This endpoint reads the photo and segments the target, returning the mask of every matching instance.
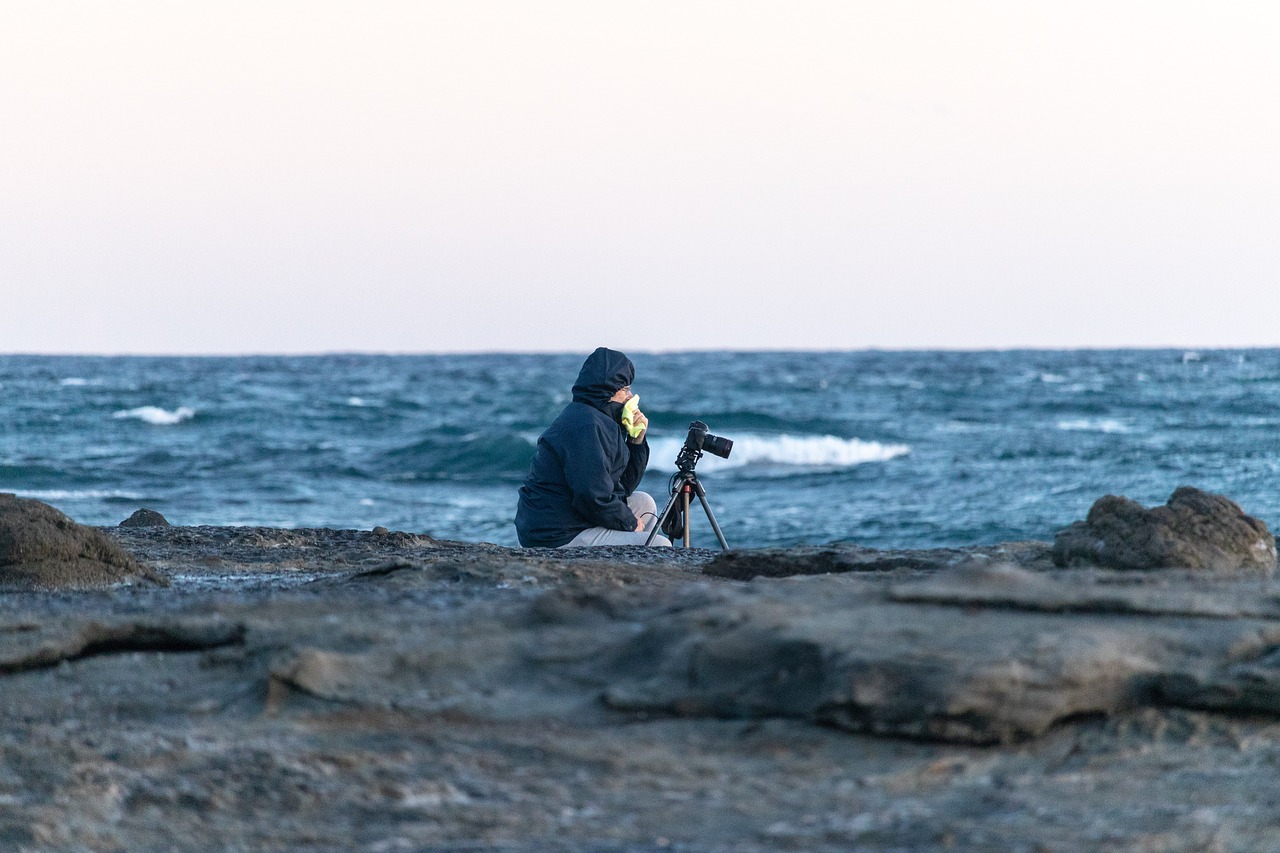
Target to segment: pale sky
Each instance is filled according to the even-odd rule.
[[[1280,2],[892,0],[819,2],[542,0],[421,2],[0,0],[0,352],[179,353],[519,350],[806,349],[1280,345]]]

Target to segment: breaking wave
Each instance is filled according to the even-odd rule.
[[[729,459],[722,459],[706,454],[699,463],[699,468],[712,470],[771,465],[813,469],[817,468],[828,469],[847,468],[867,463],[888,461],[911,452],[909,445],[864,441],[856,438],[844,439],[834,436],[795,436],[787,435],[765,436],[748,434],[732,438],[734,445]],[[674,460],[685,440],[681,437],[650,440],[650,469],[674,469]]]
[[[94,489],[78,490],[56,489],[14,489],[10,491],[19,497],[28,498],[44,501],[77,500],[135,501],[145,499],[144,495],[134,492],[119,490],[102,490]]]
[[[1088,419],[1076,419],[1062,420],[1057,423],[1057,428],[1062,431],[1097,432],[1111,434],[1119,434],[1130,433],[1134,431],[1131,424],[1123,420],[1106,418]]]
[[[113,418],[120,419],[137,419],[153,425],[162,426],[175,425],[189,420],[195,416],[196,412],[192,407],[180,407],[173,411],[169,411],[155,406],[145,406],[132,409],[113,412]]]

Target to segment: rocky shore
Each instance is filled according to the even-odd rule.
[[[1165,513],[1124,505],[1071,527],[1061,540],[926,551],[875,551],[848,544],[731,552],[628,548],[547,551],[442,541],[405,532],[188,527],[147,524],[94,530],[127,556],[127,575],[53,585],[0,563],[0,667],[4,688],[0,775],[0,849],[20,851],[302,850],[313,851],[625,851],[1264,850],[1280,848],[1280,812],[1273,782],[1280,763],[1280,589],[1276,589],[1274,538],[1207,499],[1185,494]],[[1118,569],[1112,537],[1118,519],[1191,528],[1200,550],[1174,547],[1166,535],[1128,530],[1114,540],[1127,547],[1145,536],[1165,553],[1195,553],[1179,566]],[[1226,520],[1212,529],[1196,524],[1217,512]]]

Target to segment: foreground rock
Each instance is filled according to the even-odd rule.
[[[90,589],[137,581],[164,584],[163,578],[133,558],[116,542],[95,529],[80,525],[49,505],[9,494],[0,494],[0,588],[61,589]]]
[[[1023,568],[962,551],[965,558],[948,569],[928,571],[917,561],[910,572],[797,577],[772,584],[652,587],[653,571],[608,563],[587,550],[576,560],[554,560],[545,552],[493,548],[480,553],[435,542],[432,548],[310,585],[336,597],[376,595],[424,601],[443,594],[452,602],[484,600],[489,589],[513,596],[502,612],[453,618],[426,638],[411,625],[337,625],[319,640],[281,641],[269,664],[267,684],[273,707],[283,707],[293,693],[352,706],[429,713],[462,713],[495,720],[590,717],[606,708],[718,719],[795,719],[881,735],[976,744],[1024,742],[1080,715],[1116,716],[1143,707],[1213,708],[1242,714],[1280,710],[1280,673],[1266,675],[1280,637],[1280,603],[1256,586],[1203,584],[1190,574],[1137,584],[1132,577]],[[1042,555],[1045,548],[1017,544],[1002,553]],[[387,538],[361,533],[372,545]]]
[[[762,853],[914,850],[1256,851],[1280,848],[1280,816],[1274,808],[1274,772],[1280,758],[1280,601],[1260,575],[1063,569],[988,559],[742,582],[702,573],[718,552],[625,548],[557,552],[444,542],[408,534],[253,528],[112,528],[110,533],[173,580],[168,590],[138,585],[105,593],[0,596],[0,744],[0,848],[19,850],[425,850]]]
[[[1150,590],[1097,587],[1081,579],[1055,580],[1012,567],[1000,566],[945,572],[936,579],[895,584],[876,594],[834,578],[814,578],[709,602],[651,620],[620,656],[625,663],[604,695],[612,707],[700,716],[797,718],[880,735],[975,743],[1008,743],[1040,736],[1059,724],[1082,715],[1114,716],[1141,707],[1213,707],[1238,713],[1280,710],[1280,672],[1273,658],[1280,635],[1280,604],[1209,593],[1151,595]]]
[[[1276,543],[1265,523],[1244,513],[1238,505],[1225,497],[1185,486],[1176,490],[1164,506],[1149,509],[1130,499],[1108,495],[1095,502],[1084,521],[1077,522],[1056,534],[1053,551],[1053,562],[1061,567],[1093,565],[1118,569],[1186,568],[1220,572],[1243,570],[1273,574],[1277,565]]]

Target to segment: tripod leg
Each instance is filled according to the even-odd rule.
[[[645,543],[646,547],[651,545],[654,539],[659,532],[674,508],[679,497],[679,491],[672,494],[671,498],[666,506],[655,522],[651,530]]]
[[[700,483],[696,483],[695,487],[700,502],[708,518],[722,550],[728,550],[729,547],[714,516],[710,505],[705,496],[705,492]]]
[[[690,548],[690,526],[689,521],[690,495],[688,489],[682,489],[682,500],[684,524],[683,537],[683,548]]]

